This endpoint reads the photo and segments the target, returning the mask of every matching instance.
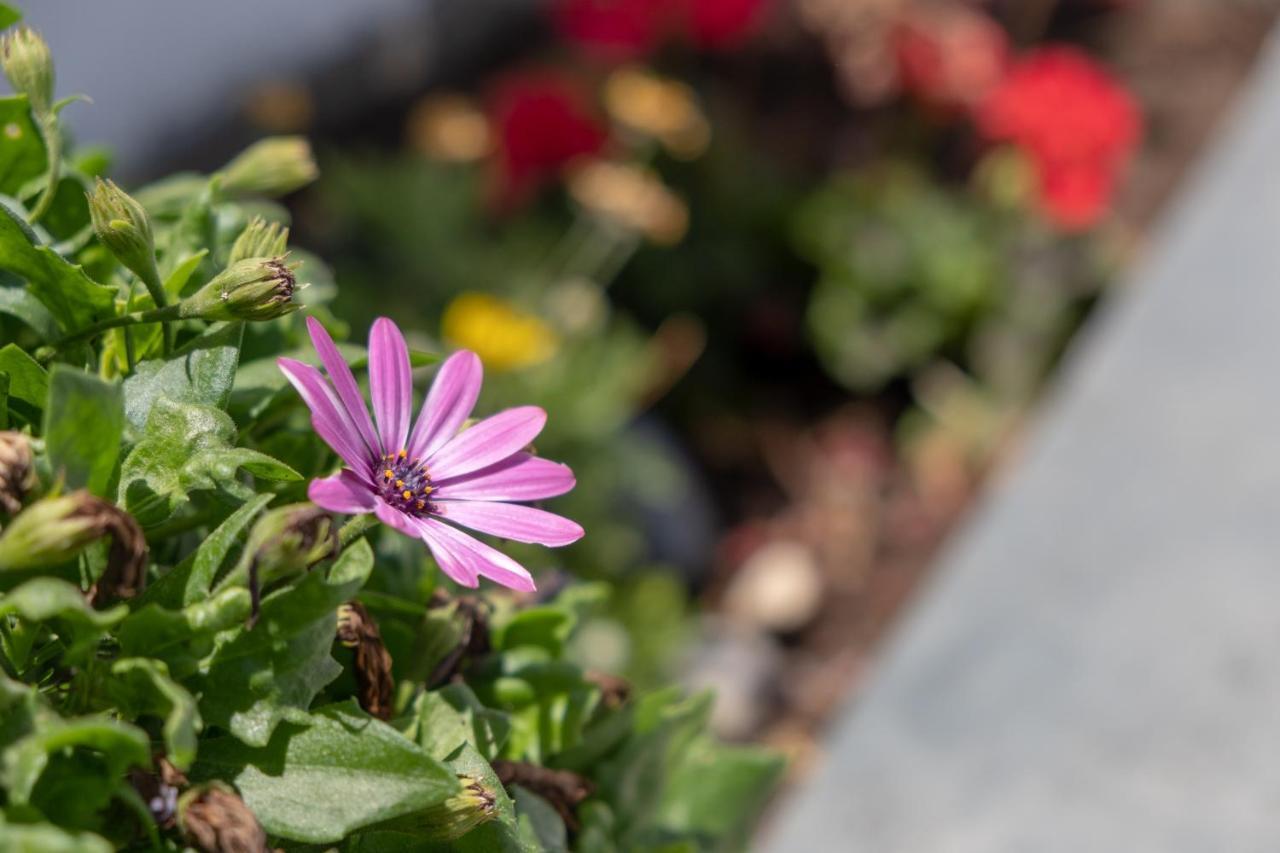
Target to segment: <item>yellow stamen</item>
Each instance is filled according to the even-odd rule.
[[[398,451],[398,458],[403,459],[407,457],[407,452],[404,448]]]
[[[402,489],[404,486],[404,481],[397,478],[396,483],[396,487]]]
[[[408,490],[404,490],[402,494],[404,499],[407,501],[412,497],[412,492]]]
[[[384,476],[386,479],[390,479],[395,475],[391,469],[384,470]]]
[[[416,500],[416,509],[420,510],[424,509],[425,505],[425,501],[421,500]]]

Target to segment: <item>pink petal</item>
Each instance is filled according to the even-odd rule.
[[[581,538],[585,532],[578,524],[561,516],[539,509],[518,504],[478,501],[440,501],[436,506],[438,515],[457,524],[485,533],[516,541],[557,547],[569,544]]]
[[[279,358],[277,364],[302,397],[311,412],[313,426],[318,435],[359,475],[365,476],[372,461],[367,450],[338,399],[318,369],[292,359]]]
[[[523,449],[541,432],[547,417],[545,411],[533,405],[509,409],[482,420],[449,440],[428,462],[433,478],[448,479],[459,477],[501,461]]]
[[[456,544],[435,535],[432,529],[423,526],[423,520],[419,519],[417,523],[420,535],[443,572],[455,582],[465,587],[474,588],[479,586],[479,575],[473,567],[473,560],[468,552],[459,550]]]
[[[427,395],[409,440],[408,451],[411,458],[427,458],[453,436],[474,408],[481,387],[483,374],[481,361],[475,353],[463,349],[446,360],[440,368]]]
[[[483,576],[509,588],[526,591],[535,591],[535,584],[529,572],[509,557],[462,532],[432,518],[424,518],[418,521],[423,537],[429,544],[433,542],[440,543],[464,560],[469,569],[479,576]]]
[[[568,466],[525,453],[517,453],[504,460],[480,470],[454,479],[435,482],[434,498],[441,500],[463,499],[501,501],[533,501],[557,496],[571,491],[576,482],[573,472]]]
[[[347,514],[367,513],[374,510],[376,502],[374,495],[370,489],[355,473],[348,469],[343,469],[339,473],[327,478],[313,480],[308,486],[308,496],[310,500],[326,510]]]
[[[420,538],[419,531],[413,518],[379,498],[375,498],[375,504],[374,511],[379,520],[401,533],[414,538]]]
[[[322,324],[313,317],[308,317],[306,323],[313,344],[338,395],[351,422],[368,448],[372,458],[377,458],[384,452],[395,452],[382,450],[366,405],[353,374]]]
[[[376,319],[371,329],[369,348],[369,375],[373,408],[385,452],[392,453],[404,448],[410,420],[412,401],[412,377],[407,347],[397,326],[385,317]]]

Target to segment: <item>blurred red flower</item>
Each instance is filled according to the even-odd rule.
[[[554,0],[551,9],[552,20],[562,36],[599,58],[612,61],[623,61],[645,56],[657,49],[667,37],[684,35],[698,47],[712,50],[736,47],[751,33],[768,0]]]
[[[570,81],[550,72],[533,72],[510,77],[499,85],[494,94],[491,118],[497,143],[495,201],[499,208],[508,209],[527,201],[542,183],[558,174],[575,159],[601,152],[607,141],[606,130],[589,109],[586,99]]]
[[[979,107],[977,119],[980,132],[990,140],[1013,142],[1031,159],[1038,179],[1041,201],[1050,217],[1060,226],[1071,230],[1089,227],[1105,213],[1117,177],[1140,141],[1142,126],[1140,111],[1128,90],[1085,53],[1069,46],[1049,46],[1034,51],[1018,61]]]
[[[895,27],[894,45],[901,87],[928,105],[948,111],[972,108],[982,101],[1000,81],[1006,70],[1009,58],[1008,38],[1002,27],[988,15],[964,3],[921,5],[908,11]]]

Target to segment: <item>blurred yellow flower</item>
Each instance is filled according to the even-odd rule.
[[[692,159],[703,153],[710,141],[710,125],[698,105],[692,89],[683,83],[665,78],[638,67],[624,67],[612,73],[606,81],[603,94],[605,107],[615,121],[634,132],[657,139],[674,156],[681,159]]]
[[[407,120],[407,134],[411,147],[428,157],[446,162],[463,163],[479,160],[490,152],[492,141],[488,119],[470,98],[456,94],[438,94],[423,98],[414,105]]]
[[[688,226],[688,210],[684,202],[670,190],[650,170],[624,164],[602,161],[590,161],[571,172],[568,182],[569,192],[578,204],[591,213],[624,229],[640,233],[653,242],[662,245],[673,245],[683,238]]]
[[[498,371],[516,370],[543,362],[555,355],[559,345],[559,338],[553,329],[536,316],[521,310],[509,302],[488,294],[469,292],[458,296],[446,308],[442,321],[442,335],[451,344],[474,351],[488,368]]]

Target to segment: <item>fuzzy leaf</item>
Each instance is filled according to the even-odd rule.
[[[28,100],[25,95],[12,95],[0,99],[0,132],[3,136],[3,142],[0,146],[0,193],[15,197],[24,184],[43,175],[46,167],[46,153],[43,141],[32,119]],[[6,7],[0,7],[0,30],[10,25],[4,21],[8,18]]]
[[[148,766],[150,762],[150,743],[145,733],[131,725],[106,718],[86,717],[73,719],[52,718],[44,721],[40,727],[5,750],[3,757],[3,782],[12,803],[24,804],[30,801],[35,787],[52,756],[71,748],[82,747],[93,750],[104,757],[104,781],[117,778],[131,766]]]
[[[25,223],[7,207],[0,203],[0,268],[26,281],[28,289],[47,307],[64,331],[74,331],[111,315],[114,306],[115,290],[92,281],[80,266],[71,264],[49,247],[41,245]]]
[[[29,291],[22,286],[20,281],[6,273],[0,273],[0,314],[6,314],[16,318],[27,325],[45,340],[54,340],[58,335],[57,322],[47,308]]]
[[[85,488],[99,497],[106,496],[120,450],[124,424],[123,395],[120,386],[66,365],[57,364],[51,373],[48,405],[45,410],[44,435],[51,465],[56,475],[64,475],[67,486],[73,489]]]
[[[205,741],[193,771],[194,778],[221,778],[232,782],[268,832],[292,840],[316,843],[335,843],[359,828],[436,806],[460,790],[453,770],[431,757],[386,724],[368,716],[350,703],[325,707],[309,715],[295,715],[292,721],[280,726],[264,747],[254,748],[231,736]]]
[[[142,430],[156,401],[163,396],[176,403],[190,403],[222,408],[227,405],[238,362],[243,323],[228,323],[216,327],[188,344],[167,361],[146,361],[139,365],[136,372],[124,382],[125,410],[129,424],[135,429]]]
[[[89,606],[79,588],[65,581],[54,578],[42,577],[29,580],[0,597],[0,618],[12,614],[33,622],[50,622],[69,647],[65,655],[72,656],[94,645],[104,633],[123,619],[128,613],[127,605],[118,605],[108,610],[98,611]]]
[[[169,758],[180,769],[187,769],[196,756],[196,738],[203,725],[195,701],[190,692],[170,678],[168,669],[162,662],[145,658],[128,658],[115,661],[111,670],[113,677],[108,686],[122,708],[131,716],[154,714],[164,719],[163,734]]]
[[[39,364],[15,344],[9,344],[0,349],[0,373],[7,373],[10,378],[9,395],[33,406],[38,410],[43,410],[48,394],[48,374]]]
[[[339,675],[341,667],[330,655],[336,629],[336,609],[362,586],[373,567],[373,553],[363,539],[343,552],[327,573],[315,569],[296,585],[272,593],[263,600],[258,624],[252,629],[236,628],[219,637],[217,647],[205,663],[196,690],[202,694],[202,710],[208,722],[225,728],[247,745],[265,746],[288,709],[306,709],[321,689]]]

